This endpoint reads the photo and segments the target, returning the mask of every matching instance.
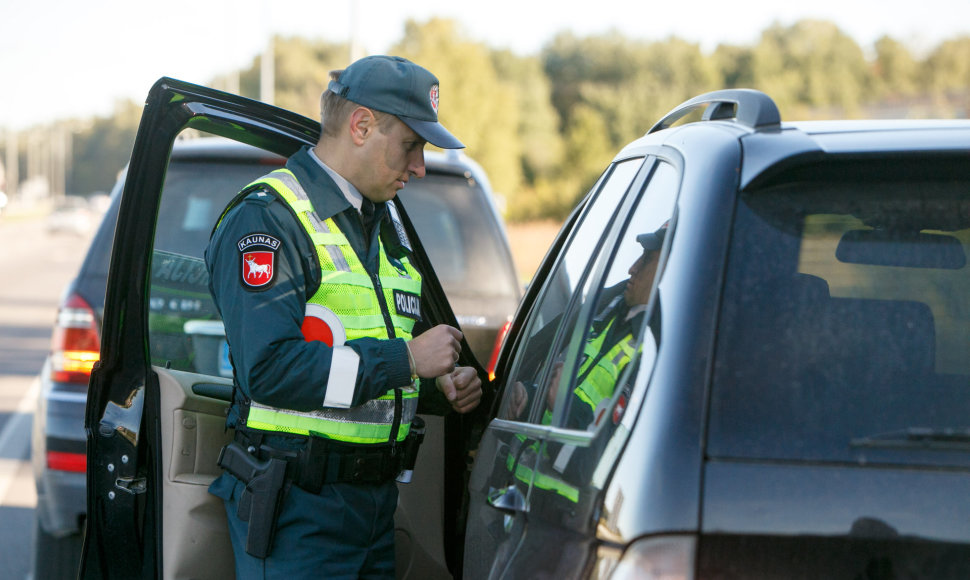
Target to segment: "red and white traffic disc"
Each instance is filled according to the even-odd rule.
[[[305,315],[301,330],[307,342],[315,340],[323,342],[331,347],[343,345],[346,341],[346,332],[338,317],[333,311],[319,304],[307,304]]]

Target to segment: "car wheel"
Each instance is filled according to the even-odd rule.
[[[34,542],[34,572],[32,576],[34,580],[49,580],[72,579],[76,578],[82,549],[82,534],[76,533],[61,537],[54,536],[44,531],[38,520],[35,524]]]

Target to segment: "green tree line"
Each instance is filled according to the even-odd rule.
[[[538,54],[522,56],[473,39],[453,20],[408,21],[401,40],[389,49],[434,71],[441,81],[440,119],[467,145],[467,153],[485,167],[494,188],[505,200],[507,220],[562,219],[591,185],[618,149],[642,134],[674,106],[698,94],[722,88],[749,87],[767,92],[779,106],[783,119],[911,117],[966,117],[970,108],[970,35],[944,41],[925,54],[916,54],[901,41],[885,36],[865,50],[830,21],[803,20],[787,26],[776,24],[763,31],[754,45],[721,45],[708,54],[697,44],[675,37],[657,41],[635,40],[614,32],[582,37],[564,31],[547,42]],[[291,37],[274,38],[275,104],[317,119],[320,92],[326,85],[329,71],[347,66],[348,44]],[[99,119],[75,136],[73,173],[68,180],[74,191],[106,190],[129,154],[138,120],[128,104],[113,118]],[[259,98],[260,55],[245,70],[231,72],[242,95]],[[229,87],[229,75],[211,81],[215,88]]]

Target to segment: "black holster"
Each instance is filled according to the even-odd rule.
[[[235,441],[224,447],[220,453],[218,464],[235,477],[244,483],[246,487],[238,501],[237,516],[240,520],[248,522],[246,552],[257,558],[266,558],[271,551],[276,528],[278,512],[285,493],[286,472],[287,462],[279,457],[260,460],[252,455],[239,443]]]

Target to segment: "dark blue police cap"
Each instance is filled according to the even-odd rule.
[[[653,232],[640,234],[636,236],[636,240],[640,243],[644,250],[652,251],[661,250],[668,227],[668,223],[664,223],[662,226]]]
[[[339,78],[329,83],[328,90],[356,103],[397,117],[427,142],[444,149],[455,149],[464,148],[463,144],[438,122],[439,81],[431,72],[403,58],[394,56],[374,55],[357,60],[340,73]]]

